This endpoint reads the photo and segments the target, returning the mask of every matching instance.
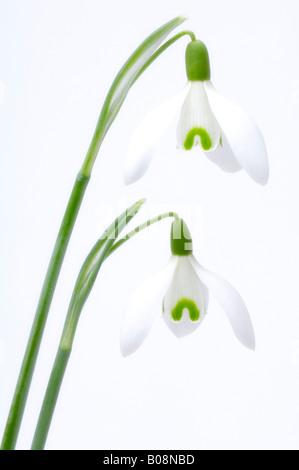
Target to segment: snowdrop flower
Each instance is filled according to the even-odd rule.
[[[134,132],[129,146],[125,164],[124,177],[126,184],[130,184],[138,180],[144,175],[150,164],[157,144],[176,114],[181,110],[177,130],[177,147],[187,152],[197,146],[213,162],[223,170],[231,173],[244,169],[254,181],[263,185],[267,183],[269,172],[267,153],[262,133],[254,121],[237,105],[217,93],[210,80],[210,66],[208,52],[205,45],[200,40],[194,40],[189,43],[186,49],[186,70],[188,82],[184,90],[177,96],[153,109],[141,122]]]
[[[255,350],[255,338],[252,324],[246,306],[238,293],[227,281],[204,268],[198,263],[193,254],[190,232],[182,219],[177,219],[172,223],[171,238],[171,249],[172,255],[169,262],[165,268],[143,283],[136,292],[128,306],[122,322],[120,340],[122,354],[126,356],[137,350],[146,338],[157,314],[154,305],[156,300],[160,300],[163,319],[172,332],[179,338],[194,332],[206,316],[208,309],[209,294],[213,295],[221,305],[226,314],[236,336],[245,347]]]

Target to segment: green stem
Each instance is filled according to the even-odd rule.
[[[42,337],[61,267],[73,228],[92,170],[95,160],[102,142],[108,130],[116,116],[130,88],[140,74],[140,69],[145,70],[153,59],[146,60],[145,63],[126,85],[123,90],[120,85],[125,76],[136,63],[142,53],[156,41],[162,40],[167,34],[184,21],[184,17],[177,17],[155,32],[140,45],[128,60],[118,74],[109,91],[105,101],[89,148],[87,154],[77,178],[61,225],[43,286],[20,372],[9,413],[0,449],[7,450],[14,449],[21,423],[36,362]],[[116,104],[111,105],[113,97],[117,96],[117,92],[121,93],[115,100]],[[154,56],[155,58],[167,48],[163,45],[159,53]],[[174,42],[170,40],[167,47]]]
[[[76,179],[61,225],[54,248],[40,297],[35,316],[18,379],[8,417],[1,446],[1,450],[10,450],[14,449],[19,431],[27,399],[32,378],[44,329],[60,270],[74,225],[87,186],[90,178],[79,173]]]
[[[190,37],[191,41],[195,41],[197,39],[192,31],[182,31],[174,36],[166,42],[158,49],[153,53],[151,57],[146,63],[140,70],[138,74],[136,76],[132,84],[133,86],[133,84],[149,66],[152,63],[168,48],[175,42],[181,38],[187,35]]]
[[[80,305],[75,311],[71,302],[65,322],[60,342],[56,356],[41,409],[33,440],[31,450],[43,450],[45,445],[56,404],[70,355],[75,334],[78,322],[83,305]],[[114,240],[108,240],[102,254],[98,266],[98,271],[106,256],[114,242]]]
[[[55,360],[49,380],[39,417],[34,436],[31,450],[43,450],[45,445],[63,379],[71,352],[74,339],[79,319],[81,313],[88,294],[79,302],[74,302],[74,294],[73,294],[65,321],[63,330]],[[116,242],[114,238],[107,241],[103,250],[102,247],[103,235],[99,240],[91,251],[83,265],[82,270],[86,272],[85,268],[98,250],[98,246],[101,247],[101,255],[97,265],[96,273],[94,275],[92,285],[101,266],[105,259],[124,243],[144,229],[166,218],[171,217],[178,219],[178,215],[173,212],[168,212],[149,220],[128,233],[125,237]],[[77,281],[74,292],[75,293],[78,285]],[[91,285],[88,291],[91,292]],[[80,280],[80,273],[78,278]]]
[[[32,445],[31,450],[42,450],[44,447],[53,415],[60,389],[70,355],[72,349],[64,349],[59,346],[55,360],[44,399],[38,423]]]
[[[130,58],[120,71],[112,85],[108,93],[102,108],[94,133],[92,140],[85,159],[82,166],[81,171],[83,174],[90,175],[99,149],[103,140],[107,132],[119,110],[125,97],[125,95],[121,101],[113,112],[111,116],[108,116],[113,96],[119,83],[125,74],[130,64]],[[136,74],[130,85],[130,89],[136,81],[153,62],[174,43],[181,38],[188,35],[193,42],[196,38],[192,31],[182,31],[174,36],[163,44],[162,46],[158,48],[139,70]]]
[[[107,253],[107,257],[111,254],[123,244],[134,236],[141,231],[158,222],[164,219],[169,217],[173,217],[178,220],[179,216],[174,212],[167,212],[149,220],[137,227],[126,235],[126,236],[122,238],[112,246],[108,254]]]

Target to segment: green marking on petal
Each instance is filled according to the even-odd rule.
[[[177,304],[172,310],[171,315],[174,321],[180,321],[182,317],[184,309],[188,309],[190,318],[193,321],[198,321],[200,316],[200,311],[194,301],[193,301],[189,299],[181,299]]]
[[[212,142],[210,137],[206,130],[202,128],[192,128],[194,129],[190,130],[185,140],[184,145],[184,146],[186,150],[191,150],[194,144],[194,140],[196,136],[199,136],[201,140],[201,143],[203,150],[209,150],[212,146]]]

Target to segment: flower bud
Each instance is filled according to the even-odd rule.
[[[171,251],[173,255],[182,256],[186,256],[191,255],[193,251],[193,247],[191,235],[189,230],[183,219],[175,219],[172,224],[171,229]]]
[[[208,52],[206,47],[203,42],[199,40],[195,40],[190,42],[187,46],[185,56],[186,66],[186,70],[187,76],[189,81],[203,81],[210,80],[210,65]]]

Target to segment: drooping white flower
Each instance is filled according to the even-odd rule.
[[[268,158],[265,143],[261,131],[254,121],[237,105],[220,95],[214,88],[210,79],[210,69],[208,53],[204,43],[196,40],[189,43],[186,49],[186,69],[188,80],[187,86],[179,95],[153,109],[140,123],[133,134],[128,150],[125,163],[124,178],[126,183],[130,184],[141,178],[147,170],[151,162],[157,143],[171,122],[181,109],[177,130],[177,148],[188,151],[198,146],[206,156],[223,170],[229,172],[234,172],[244,169],[254,181],[263,185],[267,183],[269,174]]]
[[[235,334],[242,344],[250,349],[255,350],[255,337],[253,327],[245,304],[238,292],[227,281],[204,268],[196,260],[193,254],[190,233],[182,219],[178,219],[172,224],[171,245],[172,255],[169,262],[164,269],[143,283],[136,291],[126,311],[122,321],[120,342],[122,354],[126,356],[137,350],[146,338],[155,319],[161,313],[166,324],[178,338],[185,336],[195,331],[206,316],[208,310],[209,294],[213,296],[220,304],[225,312]],[[154,307],[156,300],[161,301],[161,312],[157,311]]]

